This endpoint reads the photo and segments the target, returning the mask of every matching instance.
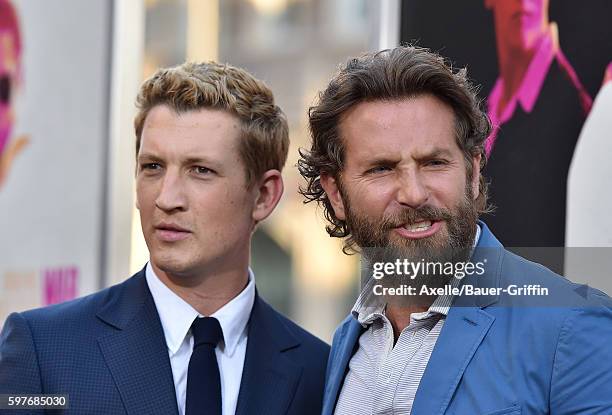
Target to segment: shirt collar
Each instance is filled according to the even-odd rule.
[[[498,114],[498,109],[499,103],[504,93],[504,85],[501,77],[497,79],[492,89],[487,101],[488,105],[488,112],[492,122],[496,128],[511,119],[518,103],[522,106],[526,113],[531,113],[547,75],[548,71],[553,60],[559,54],[558,33],[556,23],[551,23],[549,32],[545,34],[528,67],[518,89],[508,102],[502,114]]]
[[[386,307],[386,303],[382,301],[382,297],[373,294],[373,286],[375,282],[371,277],[362,290],[351,312],[354,318],[365,327],[384,315]],[[411,318],[415,320],[423,320],[428,318],[435,314],[448,315],[449,310],[453,299],[452,295],[441,295],[436,298],[427,311],[420,313],[413,313]],[[477,224],[475,237],[472,247],[475,248],[479,241],[481,234],[480,225]],[[451,278],[451,287],[455,288],[459,286],[461,280],[457,278]]]
[[[164,284],[156,275],[149,262],[146,266],[146,278],[149,289],[153,297],[162,325],[167,345],[171,355],[175,354],[179,349],[185,338],[189,334],[191,325],[196,317],[203,317],[201,314]],[[223,352],[231,357],[234,352],[243,332],[245,331],[255,299],[255,291],[254,274],[249,267],[248,272],[248,284],[238,295],[210,316],[217,318],[222,329],[223,337]]]

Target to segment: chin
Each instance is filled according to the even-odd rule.
[[[188,274],[191,268],[189,261],[179,258],[174,257],[170,257],[166,255],[151,255],[151,261],[156,267],[162,271],[167,274],[174,275],[181,275]]]

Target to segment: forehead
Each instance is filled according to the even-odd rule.
[[[140,152],[168,153],[166,155],[187,156],[191,157],[204,155],[217,156],[232,155],[236,153],[241,133],[240,121],[226,110],[206,108],[178,113],[167,105],[159,105],[152,108],[147,115],[143,127]]]
[[[340,125],[340,134],[345,146],[347,156],[356,157],[366,157],[383,153],[398,154],[424,152],[442,149],[455,151],[459,150],[455,136],[455,116],[451,107],[439,99],[431,95],[421,95],[400,100],[364,102],[353,107],[343,118]]]
[[[498,8],[501,10],[515,10],[518,8],[519,10],[527,8],[534,10],[542,9],[548,7],[549,0],[520,0],[516,1],[500,0],[485,0],[485,6],[489,8]]]

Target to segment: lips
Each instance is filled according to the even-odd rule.
[[[534,16],[534,12],[532,10],[528,9],[521,9],[516,11],[511,14],[511,20],[516,21],[520,21],[530,19]]]
[[[395,232],[399,234],[401,237],[409,239],[420,239],[428,237],[438,232],[441,227],[442,221],[436,220],[420,220],[408,224],[404,224],[394,228]]]
[[[155,228],[155,233],[160,240],[167,242],[173,242],[182,240],[188,237],[191,233],[191,231],[187,229],[176,224],[170,223],[159,223]]]
[[[427,230],[432,226],[433,222],[430,220],[426,220],[418,222],[411,224],[407,224],[403,226],[405,229],[411,232],[422,232]]]

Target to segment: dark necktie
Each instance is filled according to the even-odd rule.
[[[217,319],[213,317],[205,317],[203,318],[196,318],[192,324],[191,328],[194,339],[193,349],[188,368],[185,415],[222,415],[220,375],[215,350],[218,343],[223,337],[221,328]]]

